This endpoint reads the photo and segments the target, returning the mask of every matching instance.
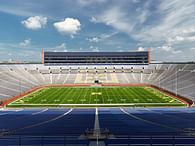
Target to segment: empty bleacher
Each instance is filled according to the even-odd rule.
[[[88,146],[91,141],[105,142],[103,143],[108,146],[137,145],[143,146],[156,145],[164,145],[169,146],[173,145],[178,146],[194,146],[195,144],[194,130],[195,126],[193,122],[195,119],[195,110],[191,108],[120,108],[110,109],[102,108],[97,111],[94,109],[22,109],[18,110],[10,109],[0,111],[0,130],[1,128],[0,146],[16,146],[21,145],[25,146],[34,145],[53,145],[57,146],[63,145]],[[91,139],[87,136],[94,127],[95,118],[98,111],[98,116],[101,135],[105,134],[104,139]]]
[[[77,84],[77,77],[82,76],[83,80],[87,80],[79,83],[85,84],[86,83],[93,83],[95,79],[101,80],[102,83],[107,84],[150,84],[155,85],[188,97],[195,99],[195,95],[194,91],[195,87],[195,64],[161,64],[139,65],[119,65],[111,66],[101,65],[97,66],[93,65],[85,66],[87,65],[81,66],[45,66],[41,64],[4,64],[0,66],[0,98],[2,99],[11,96],[13,96],[30,89],[41,85],[56,84]],[[89,77],[91,73],[95,77]]]

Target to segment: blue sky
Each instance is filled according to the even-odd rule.
[[[150,50],[152,55],[152,60],[169,61],[195,61],[195,0],[0,0],[0,61],[5,61],[11,58],[15,60],[26,61],[41,61],[41,53],[43,50],[48,51],[137,51]]]

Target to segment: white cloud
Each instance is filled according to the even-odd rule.
[[[8,56],[12,56],[12,53],[8,53]]]
[[[47,17],[37,16],[33,16],[35,17],[30,17],[26,20],[24,20],[21,22],[26,28],[34,30],[40,29],[46,25],[47,23]]]
[[[93,23],[97,23],[98,22],[96,18],[92,16],[89,20],[89,21]]]
[[[100,41],[101,40],[97,37],[92,37],[94,38],[89,38],[85,39],[88,40],[90,42],[95,42],[96,43]]]
[[[162,46],[161,49],[165,51],[169,51],[173,50],[173,48],[169,46]]]
[[[191,41],[195,41],[195,36],[189,36],[191,37],[187,37],[187,40]]]
[[[121,50],[117,50],[117,52],[124,52],[124,50],[120,49]]]
[[[172,39],[175,41],[195,41],[195,36],[176,36],[175,39],[176,40]]]
[[[102,3],[108,1],[106,0],[77,0],[78,4],[83,7],[86,6],[96,3]]]
[[[134,3],[139,3],[139,0],[130,0]]]
[[[92,49],[93,52],[99,52],[99,48],[97,47],[91,46],[88,48]]]
[[[145,22],[148,16],[150,15],[149,10],[142,10],[142,11],[138,17],[141,24]]]
[[[195,50],[195,48],[190,48],[191,50]]]
[[[100,36],[100,39],[103,40],[111,37],[117,34],[119,32],[115,31],[110,33],[105,33]]]
[[[173,49],[169,46],[165,45],[162,46],[155,47],[151,47],[151,51],[158,51],[156,52],[165,51],[167,52]]]
[[[136,13],[135,14],[137,19],[134,18],[137,24],[137,25],[142,24],[144,23],[151,14],[149,8],[151,1],[145,1],[144,5],[142,6],[144,7],[139,7],[136,9]]]
[[[185,29],[181,32],[186,33],[195,33],[195,28],[188,28],[186,29]]]
[[[142,47],[140,47],[139,46],[138,51],[145,51],[146,49]]]
[[[71,36],[72,38],[73,36],[73,35],[77,33],[77,30],[78,32],[81,28],[80,27],[81,25],[79,20],[77,19],[70,18],[66,18],[64,21],[58,22],[57,22],[53,24],[54,26],[57,30],[59,32],[62,34],[67,34]]]
[[[24,40],[24,42],[19,43],[20,46],[25,47],[30,46],[31,42],[31,39],[26,39],[28,40]]]
[[[108,26],[110,26],[119,32],[122,32],[127,34],[131,36],[133,31],[135,31],[135,29],[138,25],[139,26],[145,22],[150,15],[150,11],[149,8],[151,1],[144,1],[142,6],[136,9],[136,10],[137,11],[130,9],[132,8],[127,9],[127,5],[125,2],[120,4],[119,3],[115,3],[115,5],[112,4],[111,6],[97,14],[90,18],[90,21],[94,23],[103,23]],[[134,3],[138,2],[137,0],[135,1],[131,1]],[[136,8],[136,6],[134,7]]]
[[[189,48],[194,48],[195,32],[195,26],[194,28],[195,21],[195,12],[194,8],[195,6],[194,0],[183,1],[181,0],[163,0],[158,3],[152,3],[152,1],[145,1],[141,4],[133,4],[140,2],[137,0],[128,0],[130,4],[126,2],[119,2],[121,3],[114,2],[104,8],[104,7],[97,13],[92,13],[90,21],[94,23],[102,23],[108,26],[110,26],[111,30],[118,31],[119,35],[126,34],[130,36],[130,39],[134,39],[143,45],[138,46],[150,46],[147,48],[152,48],[155,52],[154,54],[162,59],[164,57],[160,54],[165,54],[165,56],[173,55],[175,59],[185,59],[182,52],[186,53],[187,49],[190,53]],[[101,36],[98,36],[101,41],[104,40]],[[109,40],[106,40],[108,45]],[[193,53],[191,54],[187,56],[192,56]],[[126,5],[129,4],[129,6]],[[142,50],[142,48],[139,49]]]
[[[173,54],[178,54],[184,52],[180,50],[176,50],[172,47],[167,45],[164,45],[162,46],[151,48],[151,51],[163,53],[162,52],[166,53],[164,52],[166,52],[170,54],[170,53]]]
[[[53,47],[49,47],[45,49],[48,50],[58,52],[58,51],[63,52],[68,52],[67,48],[65,43],[63,43],[61,44]]]
[[[62,49],[66,50],[66,45],[67,44],[63,43],[60,45],[55,47],[58,49]]]
[[[62,45],[56,46],[56,49],[64,52],[68,52],[67,47],[66,49],[66,44],[64,43],[60,44]]]
[[[99,48],[97,47],[92,50],[94,52],[99,52]]]
[[[179,54],[183,52],[184,51],[178,50],[172,50],[172,53],[175,54]]]
[[[66,49],[64,50],[60,50],[60,52],[68,52]],[[59,52],[59,50],[54,50],[54,52]]]
[[[177,36],[173,38],[167,38],[167,40],[166,40],[169,45],[178,44],[179,43],[183,43],[194,42],[195,40],[195,36]]]
[[[104,11],[99,15],[95,17],[93,17],[91,18],[91,22],[98,23],[103,23],[114,28],[115,29],[121,31],[121,32],[130,33],[133,28],[135,24],[132,20],[130,24],[130,20],[128,16],[128,12],[127,14],[126,12],[122,10],[123,9],[117,6],[114,7],[113,7],[109,9],[107,9]]]
[[[138,39],[142,41],[149,41],[153,42],[158,41],[165,41],[165,40],[174,38],[181,35],[181,33],[189,33],[194,32],[195,16],[194,6],[195,6],[194,0],[183,1],[181,0],[162,0],[157,7],[157,12],[152,14],[157,17],[159,17],[157,22],[153,23],[149,23],[149,24],[144,26],[139,30],[135,31],[132,36],[136,39]],[[179,38],[177,39],[181,39],[183,38]]]
[[[184,37],[178,36],[176,36],[175,39],[177,41],[183,41],[184,39]]]

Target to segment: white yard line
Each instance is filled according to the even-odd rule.
[[[129,99],[125,97],[127,96],[122,97],[121,94],[118,94],[117,88],[113,88],[113,91],[117,94],[115,95],[119,95],[120,99],[120,100],[125,98],[125,99],[129,100]]]
[[[92,94],[90,94],[89,105],[91,103],[92,95]],[[89,93],[92,93],[92,88],[90,88],[90,90],[91,92]]]
[[[111,92],[114,97],[114,98],[116,101],[117,102],[118,102],[118,98],[116,98],[115,94],[114,94],[112,89],[110,88],[109,88]]]
[[[81,95],[84,95],[82,93],[84,89],[85,88],[82,88],[79,95],[76,97],[76,102],[75,100],[76,104],[79,99],[80,99]],[[76,91],[75,92],[76,94]],[[74,96],[73,95],[73,97],[74,97]]]
[[[68,91],[72,89],[70,88],[67,89],[67,90],[60,95],[59,95],[58,99],[59,98],[60,101],[62,98],[62,102],[66,99],[65,96],[63,100],[62,97],[65,95],[63,94],[69,95],[65,93],[67,93],[70,92]],[[57,92],[58,94],[62,92]]]
[[[103,103],[104,104],[105,103],[104,98],[102,95],[101,96]],[[101,94],[102,92],[102,87],[101,89]]]
[[[89,89],[88,87],[87,90],[85,93],[84,97],[83,98],[87,101],[86,97]],[[82,101],[82,103],[83,103],[83,102]]]

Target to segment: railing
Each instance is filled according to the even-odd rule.
[[[101,141],[101,142],[105,143],[105,146],[195,146],[195,136],[114,136],[114,135],[109,138],[102,139],[97,137],[97,141]],[[82,136],[3,136],[5,137],[0,137],[0,146],[37,146],[35,145],[44,146],[52,145],[59,146],[72,146],[70,145],[79,146],[89,146],[90,142],[92,141],[96,141],[95,139],[91,139],[91,140],[86,137]]]
[[[195,136],[118,136],[114,138],[108,138],[104,140],[106,146],[118,146],[122,145],[127,146],[195,146]]]
[[[68,146],[72,145],[77,146],[89,146],[89,144],[90,140],[85,138],[81,138],[78,136],[3,136],[5,137],[0,137],[0,146],[45,146],[52,145],[59,146],[57,145],[64,146]]]

